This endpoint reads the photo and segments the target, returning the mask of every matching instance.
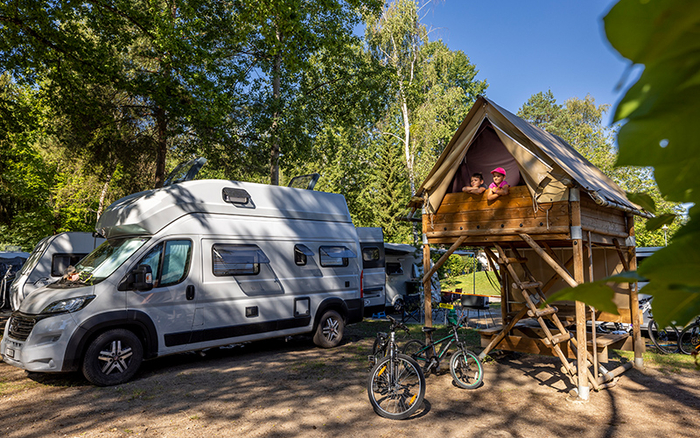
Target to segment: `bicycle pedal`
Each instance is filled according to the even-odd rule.
[[[370,367],[371,368],[372,368],[376,365],[377,361],[375,356],[374,355],[370,355],[368,356],[368,360]]]

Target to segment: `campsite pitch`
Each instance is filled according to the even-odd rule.
[[[462,390],[453,385],[449,372],[428,377],[424,408],[413,418],[403,421],[390,421],[374,414],[366,394],[367,360],[373,339],[369,334],[380,325],[367,322],[348,328],[345,342],[338,348],[327,350],[314,347],[309,339],[275,340],[226,349],[211,350],[204,355],[194,354],[172,356],[147,362],[132,382],[114,387],[95,388],[78,374],[62,375],[30,374],[1,363],[0,367],[0,436],[11,437],[67,436],[72,437],[206,437],[217,436],[324,437],[328,436],[511,437],[570,436],[593,437],[663,436],[696,437],[700,428],[700,373],[693,369],[675,369],[650,365],[642,371],[632,370],[624,374],[616,387],[592,394],[588,403],[568,403],[565,383],[561,380],[557,361],[549,357],[509,354],[485,364],[484,386],[475,390]]]

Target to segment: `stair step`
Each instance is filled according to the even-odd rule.
[[[541,288],[544,284],[536,280],[536,282],[513,283],[513,288],[524,290],[526,289]]]
[[[543,341],[546,345],[550,345],[557,344],[568,341],[572,338],[572,336],[570,332],[565,332],[567,333],[562,333],[555,335],[553,335],[551,341],[548,339],[543,339]]]
[[[528,311],[528,316],[535,318],[537,318],[550,315],[558,312],[558,308],[552,306],[544,309],[538,309],[535,313],[531,310]]]

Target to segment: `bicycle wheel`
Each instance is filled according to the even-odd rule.
[[[450,371],[456,385],[465,389],[473,389],[479,387],[483,380],[483,367],[476,354],[466,349],[462,349],[454,353],[450,360]]]
[[[700,325],[696,324],[691,324],[684,328],[681,332],[679,336],[678,346],[681,352],[685,354],[690,354],[697,349],[700,343]]]
[[[408,418],[418,410],[422,404],[425,393],[425,379],[420,367],[416,361],[406,355],[398,354],[392,361],[391,357],[386,357],[378,362],[372,370],[367,385],[368,396],[373,408],[378,415],[386,418],[398,420]]]
[[[425,344],[421,341],[416,339],[412,339],[407,342],[402,349],[402,353],[410,357],[418,362],[423,367],[427,366],[428,361],[427,350],[423,348],[425,348]]]
[[[674,353],[678,351],[679,331],[673,326],[669,326],[664,328],[660,328],[655,320],[650,319],[648,323],[648,335],[652,342],[661,353],[666,354]]]

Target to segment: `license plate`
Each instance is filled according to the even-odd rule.
[[[14,358],[15,354],[15,351],[13,349],[7,348],[6,351],[6,355],[10,358]]]

